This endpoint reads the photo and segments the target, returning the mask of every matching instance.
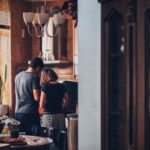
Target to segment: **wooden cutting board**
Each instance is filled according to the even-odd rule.
[[[8,143],[12,145],[26,145],[27,144],[24,138],[20,137],[16,138],[6,137],[0,137],[0,143]]]

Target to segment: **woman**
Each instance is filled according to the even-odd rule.
[[[51,127],[56,129],[61,130],[65,129],[65,122],[64,113],[63,113],[66,108],[68,104],[68,96],[67,91],[63,84],[59,83],[57,74],[51,69],[46,69],[42,74],[42,78],[41,76],[42,82],[41,81],[42,87],[40,101],[40,109],[44,109],[44,113],[41,119],[42,125],[44,127],[51,128]]]

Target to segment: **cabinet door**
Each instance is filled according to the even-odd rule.
[[[130,12],[130,9],[134,4],[127,1],[114,1],[116,0],[105,3],[102,3],[102,149],[107,150],[122,150],[135,149],[135,143],[136,133],[135,135],[136,127],[136,107],[135,109],[136,104],[135,87],[136,83],[135,62],[136,62],[135,57],[135,35],[136,29],[135,22],[135,17],[133,12]]]

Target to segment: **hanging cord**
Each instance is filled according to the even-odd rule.
[[[44,1],[44,7],[46,12],[46,4],[47,0]]]

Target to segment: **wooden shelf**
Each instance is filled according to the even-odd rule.
[[[47,66],[66,66],[71,65],[74,63],[72,61],[64,60],[55,60],[53,61],[44,61],[44,65]]]

